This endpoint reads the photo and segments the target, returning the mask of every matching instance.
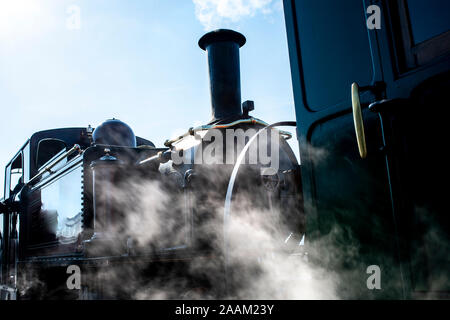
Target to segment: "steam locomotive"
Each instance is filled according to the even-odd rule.
[[[179,298],[193,290],[214,290],[214,297],[226,296],[230,289],[226,284],[231,272],[226,266],[226,251],[216,249],[218,244],[227,242],[226,224],[236,210],[232,200],[243,194],[252,205],[274,213],[282,223],[289,221],[292,231],[289,237],[299,239],[303,229],[301,189],[299,165],[293,152],[286,141],[290,135],[248,114],[254,109],[252,100],[241,103],[239,62],[239,49],[247,42],[243,35],[231,30],[220,29],[206,34],[199,41],[199,47],[207,52],[209,69],[212,110],[212,119],[208,124],[190,129],[186,134],[166,142],[164,147],[156,147],[151,141],[136,136],[128,125],[117,119],[110,119],[95,128],[89,127],[53,129],[34,133],[6,166],[4,198],[1,203],[1,299],[30,298],[46,299],[61,298],[79,299],[132,298],[133,285],[141,286],[149,279],[161,283],[166,279],[180,279],[180,286],[170,297]],[[213,277],[189,272],[190,264],[216,260]],[[269,157],[277,156],[277,163],[245,162],[254,155],[260,154],[261,149],[270,150]],[[75,291],[67,284],[71,269],[81,271],[81,282]],[[218,135],[226,136],[229,130],[243,134],[226,143],[216,144]],[[108,274],[125,278],[121,284],[113,283]],[[212,161],[203,157],[207,148],[214,149],[209,155]],[[215,225],[214,232],[204,232],[211,223]]]
[[[218,30],[201,37],[199,45],[208,55],[213,120],[157,148],[148,140],[135,136],[130,127],[114,118],[97,127],[56,129],[35,133],[6,166],[4,199],[0,203],[0,298],[130,298],[138,287],[157,291],[151,297],[158,297],[158,288],[165,288],[166,297],[233,297],[233,291],[248,284],[238,275],[243,266],[229,259],[236,247],[229,226],[247,204],[258,211],[258,217],[279,226],[280,245],[273,246],[289,256],[291,240],[297,248],[306,229],[308,233],[307,251],[313,253],[316,244],[322,245],[313,259],[333,273],[339,272],[339,298],[441,298],[448,299],[450,290],[449,271],[450,225],[447,207],[447,189],[441,186],[448,166],[440,152],[447,142],[448,118],[438,115],[448,104],[450,81],[450,43],[449,6],[447,1],[385,0],[312,1],[283,0],[297,122],[297,131],[302,161],[300,166],[286,140],[290,135],[249,115],[254,107],[252,101],[240,102],[239,49],[245,42],[244,36],[229,30]],[[81,269],[80,290],[68,289],[68,271]],[[251,162],[249,158],[269,149],[272,161],[279,154],[277,165],[263,161]],[[214,143],[228,131],[248,133],[226,144]],[[371,270],[379,270],[380,285],[369,286]],[[260,248],[250,250],[242,243],[241,262]],[[371,13],[377,21],[378,28],[368,28],[368,20]],[[194,272],[199,264],[203,272]],[[174,284],[167,290],[166,282]]]

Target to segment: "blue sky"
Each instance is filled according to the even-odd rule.
[[[152,141],[159,147],[168,138],[186,131],[189,127],[206,123],[210,118],[210,107],[206,55],[197,45],[198,39],[207,31],[219,28],[230,28],[245,34],[248,43],[241,49],[241,72],[242,100],[255,100],[255,110],[253,115],[267,122],[295,119],[287,44],[281,0],[17,0],[0,0],[0,107],[2,112],[0,164],[3,168],[23,143],[36,131],[60,127],[96,125],[109,118],[115,117],[129,124],[136,134]],[[73,21],[75,10],[79,10],[80,24]],[[0,180],[3,187],[3,170]]]

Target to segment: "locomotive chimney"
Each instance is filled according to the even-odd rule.
[[[238,118],[242,115],[241,100],[240,73],[239,50],[246,42],[246,38],[241,34],[232,30],[220,29],[208,33],[201,37],[198,43],[201,49],[206,50],[208,55],[208,65],[210,81],[210,87],[212,111],[212,122],[216,122],[226,119]]]

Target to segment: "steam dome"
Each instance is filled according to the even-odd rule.
[[[93,140],[94,144],[99,144],[121,146],[132,147],[136,147],[136,138],[134,133],[132,129],[125,123],[117,119],[113,118],[105,121],[93,131]]]

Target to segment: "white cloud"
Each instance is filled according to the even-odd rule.
[[[197,18],[202,24],[207,31],[221,26],[225,23],[233,22],[234,23],[246,17],[251,17],[260,12],[265,15],[272,13],[273,9],[280,6],[277,5],[279,1],[275,0],[193,0],[195,7],[195,13]]]

